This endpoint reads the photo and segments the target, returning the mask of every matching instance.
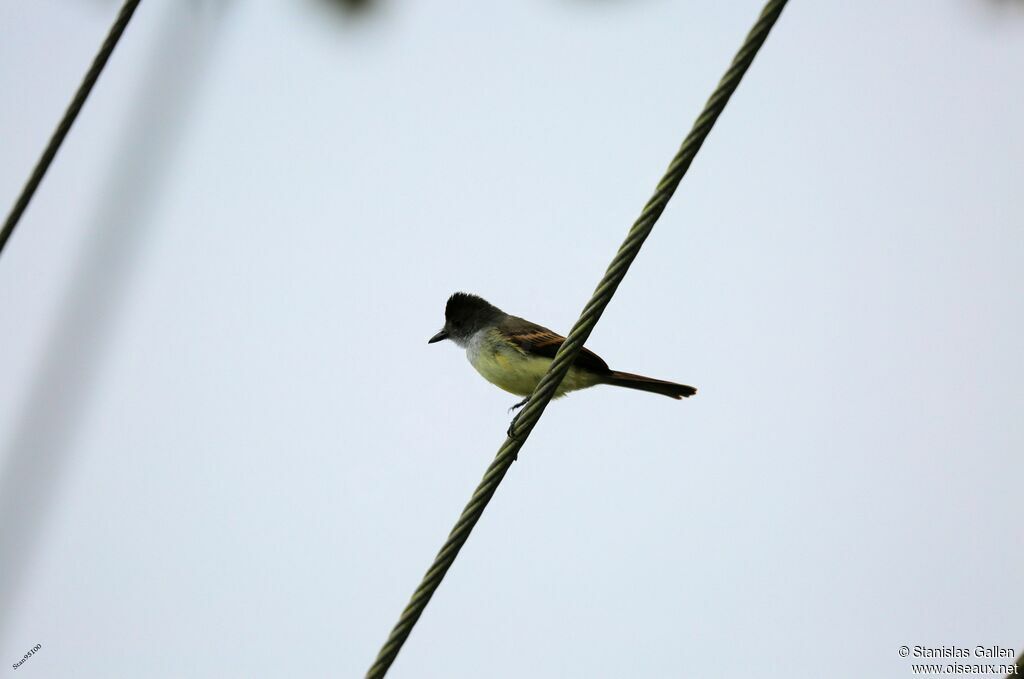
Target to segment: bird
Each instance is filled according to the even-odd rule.
[[[465,349],[470,364],[488,381],[509,393],[525,397],[509,410],[514,410],[524,405],[546,372],[565,338],[545,327],[505,312],[476,295],[457,291],[446,302],[444,327],[428,340],[428,344],[448,340]],[[583,347],[552,397],[558,398],[570,392],[603,384],[660,394],[677,400],[693,396],[698,391],[691,386],[610,369],[606,362],[594,352]]]

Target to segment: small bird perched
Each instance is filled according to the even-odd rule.
[[[523,406],[548,369],[555,355],[565,338],[544,327],[504,312],[476,295],[458,292],[449,297],[445,311],[445,326],[428,343],[449,339],[466,350],[468,360],[483,377],[500,388],[513,394],[526,397],[512,408]],[[612,370],[597,354],[583,348],[554,394],[555,399],[569,392],[602,384],[607,384],[661,394],[676,399],[692,396],[697,390],[690,386]]]

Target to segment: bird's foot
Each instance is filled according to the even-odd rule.
[[[514,440],[518,441],[518,436],[516,430],[516,426],[520,416],[523,413],[519,412],[513,418],[506,432],[508,438]],[[510,413],[521,408],[529,402],[530,398],[529,396],[514,405],[509,410]],[[512,459],[514,463],[518,458],[518,449]]]
[[[516,425],[520,416],[517,414],[512,420],[508,428],[506,433],[508,438],[515,440],[518,440],[516,430]]]

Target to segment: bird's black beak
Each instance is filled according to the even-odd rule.
[[[428,344],[438,342],[447,339],[449,336],[447,330],[442,330],[436,334],[428,340]]]

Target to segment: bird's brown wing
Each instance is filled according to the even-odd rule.
[[[509,316],[500,325],[501,333],[525,353],[553,359],[557,351],[565,341],[564,337],[546,328],[520,318]],[[574,365],[600,374],[607,374],[611,372],[605,361],[599,356],[590,350],[583,348],[574,361]]]

